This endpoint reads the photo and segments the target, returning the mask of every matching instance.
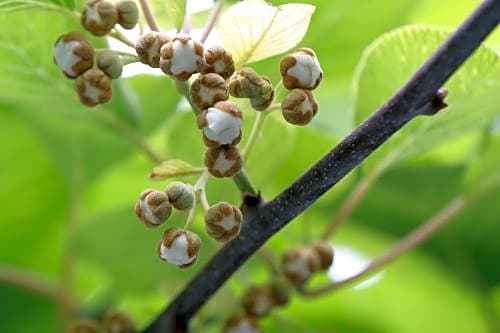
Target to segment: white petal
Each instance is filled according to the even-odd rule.
[[[185,265],[190,263],[196,259],[196,255],[189,258],[188,251],[189,243],[185,234],[181,234],[174,240],[169,249],[161,243],[160,248],[160,256],[165,260],[170,263],[177,265]]]
[[[197,56],[194,49],[194,44],[192,40],[189,40],[188,43],[184,44],[180,41],[177,40],[173,42],[173,58],[172,56],[170,71],[175,75],[179,74],[183,72],[194,73],[198,71],[197,64]]]
[[[316,82],[319,78],[321,73],[321,68],[319,62],[316,58],[304,53],[299,53],[294,56],[297,61],[298,62],[287,71],[287,75],[289,75],[297,78],[302,86],[307,87],[313,87]]]
[[[153,211],[149,205],[147,204],[145,199],[141,200],[139,204],[142,214],[147,222],[154,224],[159,224],[162,222],[154,215]],[[87,87],[87,83],[85,82],[86,87]],[[97,102],[97,100],[94,101]]]
[[[86,81],[84,81],[85,90],[84,95],[96,103],[99,101],[99,97],[102,95],[102,91],[98,88],[90,84]]]
[[[239,136],[241,128],[241,119],[227,112],[218,109],[214,107],[208,108],[207,115],[206,115],[208,124],[203,130],[208,139],[215,141],[221,144],[229,144],[235,139]]]
[[[73,41],[65,42],[61,39],[56,45],[54,49],[54,57],[57,64],[61,69],[62,71],[71,76],[76,76],[76,74],[73,70],[72,67],[82,59],[73,53],[73,50],[79,45],[80,41]]]

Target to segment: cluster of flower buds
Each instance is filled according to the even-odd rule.
[[[331,265],[333,261],[333,248],[327,243],[322,241],[318,241],[309,246],[305,247],[303,246],[295,247],[288,250],[284,255],[282,261],[282,270],[286,278],[295,285],[299,286],[305,283],[311,276],[315,272],[328,269]]]
[[[69,333],[137,333],[138,331],[134,322],[128,315],[120,311],[113,311],[104,315],[100,325],[95,322],[86,320],[79,322],[75,324],[69,329]]]
[[[93,68],[94,62],[94,49],[82,34],[75,32],[71,32],[58,38],[55,44],[53,52],[53,58],[55,63],[69,79],[75,79],[75,89],[81,102],[85,105],[90,106],[105,103],[111,99],[112,93],[111,79],[115,79],[121,76],[123,65],[122,60],[116,51],[109,50],[105,50],[98,53],[95,62],[97,68]]]
[[[220,242],[226,242],[236,237],[240,232],[242,220],[242,215],[240,210],[236,207],[226,202],[220,202],[210,207],[205,213],[205,224],[206,230],[209,236]]]
[[[165,222],[171,214],[173,207],[181,211],[187,211],[193,208],[195,201],[194,189],[191,185],[178,182],[173,182],[168,185],[164,191],[152,189],[148,189],[142,192],[138,201],[135,207],[136,214],[142,223],[148,227],[154,228]],[[181,267],[189,267],[196,259],[201,243],[199,236],[189,231],[179,228],[169,228],[164,234],[157,248],[157,253],[161,259]]]
[[[283,57],[280,63],[280,70],[282,77],[284,87],[290,90],[285,96],[281,104],[283,117],[291,124],[300,125],[305,125],[309,123],[316,114],[318,110],[318,105],[311,91],[320,84],[322,77],[322,69],[314,51],[308,48],[301,48],[294,52]]]
[[[286,305],[289,301],[289,289],[286,283],[280,280],[278,280],[259,286],[253,286],[248,289],[244,295],[242,301],[243,308],[244,308],[247,315],[255,317],[263,317],[268,315],[274,307],[278,307]]]
[[[260,111],[267,109],[274,99],[274,90],[271,81],[266,77],[260,75],[251,68],[243,68],[234,74],[231,78],[229,84],[229,93],[233,96],[239,98],[249,98],[252,106],[255,110]]]
[[[233,316],[225,321],[222,332],[225,333],[263,333],[259,326],[257,321],[253,317],[247,316]]]
[[[131,0],[124,0],[114,3],[104,0],[89,0],[81,15],[81,23],[84,28],[95,36],[103,36],[107,34],[118,24],[127,29],[133,29],[137,23],[139,12],[135,1]]]

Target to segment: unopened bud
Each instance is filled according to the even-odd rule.
[[[226,320],[224,324],[222,332],[225,333],[262,333],[257,321],[253,318],[249,316],[233,316]]]
[[[53,52],[53,57],[54,61],[67,77],[71,78],[75,78],[91,68],[93,64],[93,57],[94,53],[93,48],[88,42],[82,34],[76,32],[72,32],[62,36],[57,39]]]
[[[203,47],[201,43],[192,39],[189,35],[182,33],[178,33],[172,40],[161,47],[160,54],[160,67],[164,73],[175,76],[179,81],[185,81],[189,79],[192,74],[200,72],[204,64],[203,51]]]
[[[202,74],[213,73],[217,73],[225,79],[229,78],[234,72],[235,68],[234,62],[232,56],[230,52],[225,50],[222,46],[213,46],[205,50],[204,54],[205,60],[205,65],[202,70]]]
[[[261,76],[251,68],[242,68],[233,75],[230,79],[228,87],[230,94],[235,97],[240,98],[253,98],[255,97],[268,98],[272,93],[273,88],[269,79]]]
[[[308,48],[301,48],[295,52],[284,57],[280,63],[280,70],[283,80],[283,85],[288,89],[295,89],[295,88],[312,90],[316,88],[321,81],[323,73],[319,62],[313,50]]]
[[[210,174],[218,178],[231,177],[238,173],[241,170],[243,162],[241,155],[238,149],[234,146],[221,146],[207,149],[205,155],[204,162]]]
[[[201,75],[191,84],[190,90],[190,94],[191,100],[200,110],[204,110],[209,107],[213,106],[217,101],[223,101],[228,99],[228,94],[227,85],[223,77],[217,74],[213,73]]]
[[[209,147],[217,147],[223,145],[236,145],[241,139],[241,133],[242,113],[237,105],[229,101],[221,101],[203,111],[197,118],[198,127],[203,130],[203,135],[204,143]]]
[[[85,8],[82,13],[81,18],[81,22],[84,28],[88,31],[97,36],[101,36],[105,35],[110,32],[113,27],[114,27],[118,20],[118,13],[115,7],[112,3],[105,0],[89,0]]]
[[[122,312],[114,311],[106,314],[103,320],[103,324],[102,325],[104,333],[136,333],[138,332],[135,325],[133,321],[129,316]]]
[[[128,29],[133,29],[136,25],[138,21],[139,11],[136,2],[131,0],[122,0],[115,4],[117,10],[118,16],[118,22],[123,28]]]
[[[283,272],[289,281],[296,285],[300,285],[307,281],[311,275],[321,267],[321,260],[317,254],[309,248],[303,247],[297,247],[289,250],[284,254],[282,263],[283,267]]]
[[[77,323],[72,326],[71,327],[68,332],[71,333],[97,333],[99,332],[97,324],[93,322],[89,321],[82,321],[78,323]]]
[[[75,88],[81,101],[84,105],[91,106],[108,102],[112,96],[111,80],[105,73],[98,69],[91,69],[76,78],[75,83]]]
[[[305,125],[309,123],[316,114],[318,110],[318,105],[311,91],[307,90],[299,89],[293,89],[286,94],[281,104],[283,116],[287,122],[296,125]]]
[[[240,231],[242,220],[242,215],[239,209],[226,202],[220,202],[210,207],[205,214],[205,226],[209,236],[221,242],[226,242],[236,237]]]
[[[153,189],[147,189],[141,193],[140,198],[135,207],[135,211],[137,216],[146,226],[151,227],[156,227],[165,222],[171,214],[171,205],[168,197],[164,192]]]
[[[191,266],[197,258],[201,245],[201,240],[198,235],[190,231],[176,227],[166,230],[157,247],[157,252],[160,258],[165,261],[183,268]]]
[[[165,191],[169,199],[171,204],[177,209],[183,211],[189,210],[193,207],[195,198],[193,186],[176,181],[171,183],[166,187]]]
[[[315,241],[311,246],[312,250],[317,254],[320,259],[321,265],[320,264],[320,269],[326,270],[327,269],[332,265],[334,256],[334,252],[332,247],[328,242],[322,241]]]
[[[150,66],[154,68],[158,68],[160,63],[160,50],[162,46],[168,42],[170,42],[170,38],[167,34],[163,32],[149,31],[140,36],[136,41],[135,48],[141,62]]]
[[[117,52],[110,50],[105,50],[98,53],[97,60],[97,67],[103,71],[107,75],[112,79],[116,79],[120,77],[122,73],[123,68],[123,64]]]
[[[263,317],[268,315],[271,311],[274,305],[274,301],[270,292],[270,289],[264,286],[251,286],[247,291],[243,297],[242,303],[245,310],[247,314],[252,316],[259,317]]]

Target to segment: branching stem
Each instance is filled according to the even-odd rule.
[[[214,26],[220,14],[224,4],[225,0],[217,0],[207,21],[201,34],[199,41],[202,43],[204,43],[208,37]]]
[[[157,24],[153,14],[148,0],[139,0],[139,3],[142,9],[145,18],[148,25],[152,31],[160,31],[159,27]]]

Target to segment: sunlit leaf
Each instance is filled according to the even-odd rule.
[[[67,14],[76,16],[77,14],[70,11],[75,8],[75,1],[71,0],[60,0],[62,1],[52,0],[45,1],[41,0],[8,0],[0,3],[0,12],[10,12],[24,10],[36,9],[63,12]]]
[[[186,0],[167,0],[166,3],[167,10],[168,12],[169,18],[177,30],[180,31],[182,27],[186,10]]]
[[[279,6],[273,6],[262,0],[247,0],[231,6],[220,19],[219,30],[225,48],[232,52],[235,62],[240,65],[257,61],[282,53],[296,46],[303,38],[308,28],[311,17],[315,10],[314,6],[306,4],[287,4]]]
[[[195,167],[188,163],[182,160],[178,159],[172,159],[166,161],[155,167],[149,175],[149,179],[157,181],[158,180],[163,180],[174,177],[178,177],[196,175],[202,172],[203,168]]]

